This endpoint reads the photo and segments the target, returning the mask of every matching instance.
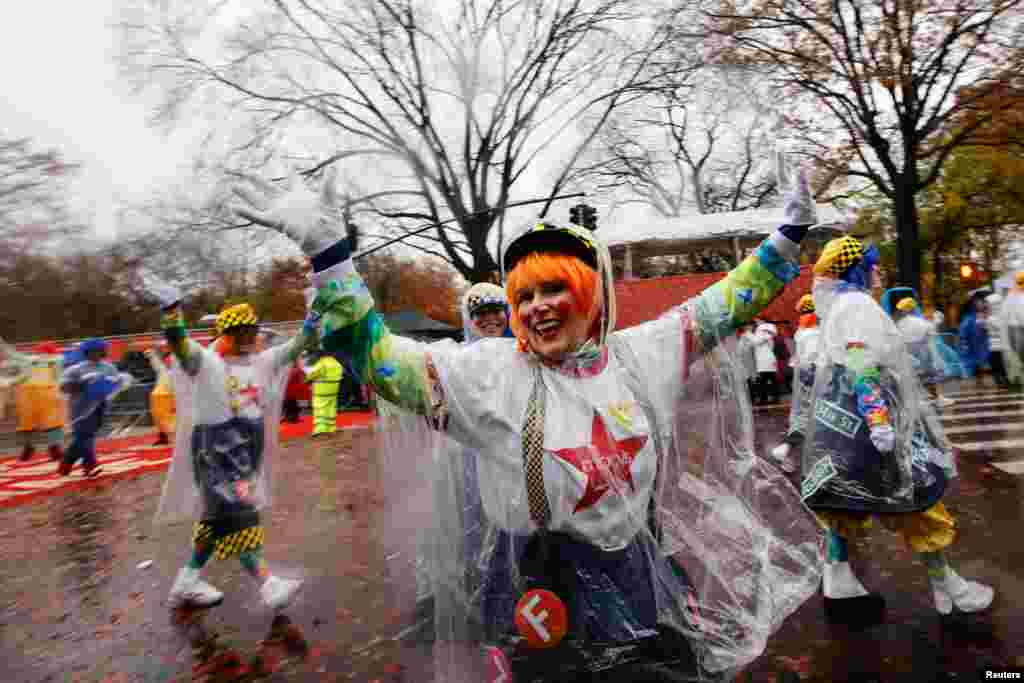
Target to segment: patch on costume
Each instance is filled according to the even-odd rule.
[[[811,497],[824,485],[839,473],[832,460],[831,456],[827,455],[818,460],[813,466],[803,480],[801,484],[801,496],[804,501]]]
[[[608,414],[621,426],[628,431],[632,431],[633,425],[633,408],[635,404],[633,401],[623,401],[608,405]]]
[[[745,288],[737,291],[736,296],[742,301],[747,304],[750,304],[753,300],[753,290],[749,288]]]
[[[376,373],[380,376],[384,378],[390,378],[395,374],[396,370],[391,364],[385,363],[380,366],[376,369]]]
[[[213,536],[214,531],[213,527],[203,522],[197,522],[194,528],[193,539],[193,545],[200,544],[213,543],[216,559],[222,560],[239,555],[247,551],[260,549],[264,542],[264,528],[259,525],[253,526],[215,538]]]
[[[852,439],[863,423],[861,418],[828,401],[818,400],[815,405],[815,417],[817,421],[827,427]]]

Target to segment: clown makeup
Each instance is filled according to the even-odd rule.
[[[508,321],[506,312],[504,306],[487,306],[477,311],[472,317],[473,323],[478,333],[483,337],[499,337],[503,335],[506,329]]]
[[[552,280],[521,288],[515,292],[515,311],[519,324],[525,331],[530,346],[536,353],[549,362],[561,362],[568,354],[577,350],[588,339],[593,320],[579,312],[573,295],[564,281]]]

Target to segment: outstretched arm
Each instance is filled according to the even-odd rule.
[[[279,231],[294,241],[310,259],[314,272],[312,283],[316,291],[307,323],[320,332],[323,348],[329,352],[343,351],[351,358],[357,381],[371,383],[383,398],[409,411],[435,418],[434,424],[443,424],[445,412],[443,394],[424,345],[392,335],[375,309],[371,294],[351,261],[351,240],[335,231],[333,179],[328,177],[319,196],[298,182],[285,193],[258,179],[249,179],[251,186],[234,188],[247,205],[234,208],[240,216]]]
[[[799,274],[799,245],[808,230],[816,221],[816,208],[805,176],[800,173],[796,187],[787,200],[785,208],[785,223],[762,242],[756,250],[721,280],[705,290],[685,305],[690,307],[692,317],[696,323],[695,340],[700,350],[707,351],[732,334],[741,326],[750,322]]]

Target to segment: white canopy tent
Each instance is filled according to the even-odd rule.
[[[676,217],[665,217],[646,207],[621,207],[599,226],[598,233],[610,248],[614,260],[618,262],[626,279],[633,277],[633,262],[638,258],[686,253],[713,247],[730,249],[738,263],[745,249],[753,246],[785,221],[782,207],[710,214],[700,214]],[[818,204],[819,226],[834,226],[839,231],[844,216],[832,205]]]

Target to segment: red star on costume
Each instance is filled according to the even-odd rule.
[[[631,465],[637,454],[647,441],[647,436],[633,437],[618,441],[609,434],[599,414],[594,414],[590,444],[572,448],[555,450],[554,454],[580,471],[587,479],[586,491],[575,507],[574,513],[593,505],[607,492],[611,485],[608,479],[609,474],[619,481],[628,483],[631,489],[635,488],[632,478]]]
[[[251,385],[239,392],[241,396],[246,398],[248,400],[242,401],[246,404],[259,404],[259,390],[255,385]]]

